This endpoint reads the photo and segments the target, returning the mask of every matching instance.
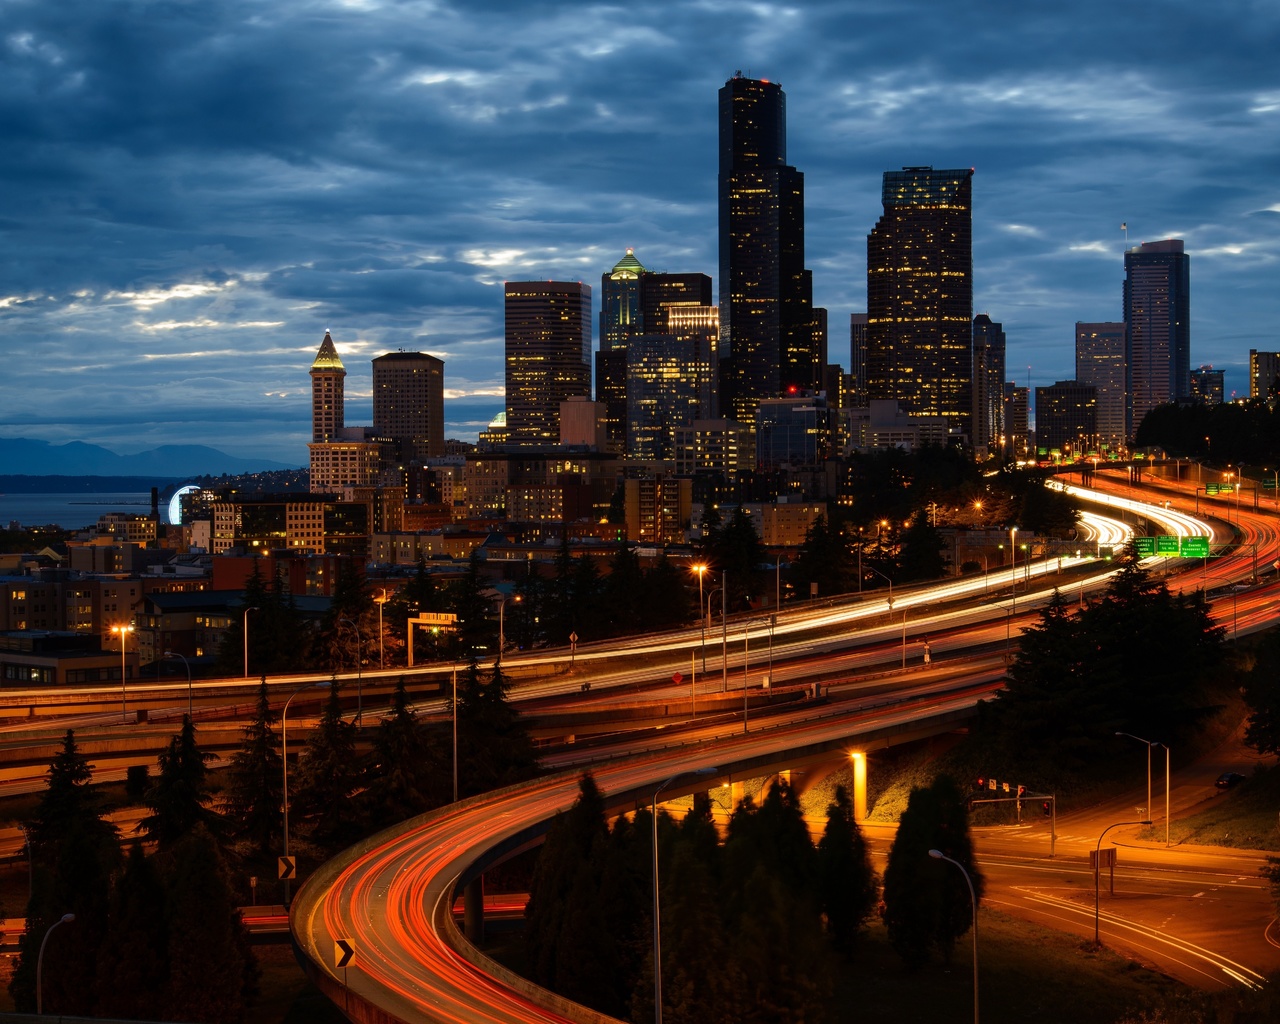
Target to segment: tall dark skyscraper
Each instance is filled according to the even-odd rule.
[[[868,237],[867,379],[869,398],[897,400],[908,413],[917,416],[946,416],[951,430],[970,436],[972,405],[972,170],[935,170],[931,167],[908,167],[899,172],[884,172],[882,190],[883,214]]]
[[[511,445],[558,445],[560,436],[559,421],[560,402],[572,397],[591,397],[591,286],[577,282],[531,281],[505,283],[506,403],[506,424]]]
[[[372,359],[373,403],[373,426],[376,436],[394,441],[397,459],[401,465],[444,455],[443,383],[444,363],[438,358],[421,352],[394,352]]]
[[[629,339],[641,333],[643,324],[641,310],[641,281],[648,273],[629,247],[623,256],[601,280],[600,346],[596,355],[595,376],[596,400],[605,406],[607,444],[610,450],[621,453],[625,448],[627,409],[626,379],[627,369],[626,349]]]
[[[987,457],[1001,450],[1004,433],[1004,391],[1006,338],[1002,323],[994,322],[987,314],[978,314],[973,321],[973,403],[972,444],[976,456]]]
[[[820,388],[825,355],[816,351],[818,333],[813,326],[811,277],[804,267],[804,175],[786,163],[786,97],[778,83],[747,78],[738,73],[719,91],[720,149],[718,186],[721,357],[726,360],[721,377],[721,410],[744,424],[752,423],[758,401],[779,396],[787,387]]]
[[[1181,239],[1170,239],[1142,244],[1125,252],[1124,317],[1126,328],[1126,369],[1128,377],[1128,430],[1131,439],[1148,412],[1156,406],[1190,396],[1189,293],[1189,259]]]

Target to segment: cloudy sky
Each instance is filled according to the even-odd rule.
[[[262,0],[0,0],[0,343],[5,371],[0,436],[92,441],[125,453],[165,443],[194,443],[304,465],[309,434],[308,366],[327,328],[347,363],[347,423],[370,422],[370,358],[396,348],[428,351],[445,359],[447,433],[470,440],[503,404],[502,281],[542,277],[597,283],[629,245],[651,270],[716,272],[717,89],[736,71],[781,82],[788,96],[788,160],[807,175],[807,254],[817,303],[830,309],[832,359],[848,366],[847,314],[865,308],[865,236],[879,215],[880,173],[908,164],[974,168],[975,309],[1005,323],[1010,374],[1038,385],[1073,376],[1073,322],[1120,318],[1124,243],[1181,236],[1192,256],[1192,362],[1226,369],[1228,389],[1245,393],[1248,348],[1280,349],[1280,6],[1274,2],[1156,3],[896,0],[784,3],[714,0],[604,4],[547,0]]]

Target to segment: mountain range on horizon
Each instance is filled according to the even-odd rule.
[[[206,475],[237,474],[300,468],[268,459],[233,455],[204,445],[166,445],[130,455],[121,455],[101,446],[78,441],[61,444],[26,438],[0,438],[0,475],[63,476],[147,476],[178,478]]]

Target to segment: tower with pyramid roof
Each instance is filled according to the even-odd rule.
[[[346,372],[329,332],[327,331],[310,370],[312,386],[313,443],[328,443],[336,440],[344,425],[344,380]]]

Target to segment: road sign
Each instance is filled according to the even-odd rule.
[[[296,865],[295,858],[280,856],[278,859],[278,878],[284,880],[291,880],[296,878]]]
[[[1217,495],[1220,489],[1220,485],[1211,483],[1205,485],[1205,491],[1206,495],[1211,496]]]
[[[1175,536],[1169,536],[1163,535],[1155,538],[1156,542],[1156,553],[1160,555],[1171,556],[1177,556],[1180,551],[1180,539]]]
[[[1090,867],[1096,870],[1104,868],[1114,868],[1116,861],[1116,847],[1109,847],[1105,849],[1090,851]]]
[[[1207,558],[1209,554],[1209,538],[1206,536],[1180,537],[1180,557]]]
[[[335,939],[334,952],[335,968],[347,968],[354,955],[356,949],[350,940],[343,938]]]
[[[569,639],[571,644],[576,644],[579,638],[577,632],[571,632]]]
[[[672,679],[673,684],[678,685],[682,683],[684,678],[682,674],[678,671],[673,674]]]
[[[1152,537],[1134,537],[1133,542],[1136,554],[1140,557],[1150,557],[1155,554],[1156,538]]]
[[[1262,482],[1263,488],[1268,490],[1277,489],[1277,480],[1273,477],[1268,478],[1264,478]]]

